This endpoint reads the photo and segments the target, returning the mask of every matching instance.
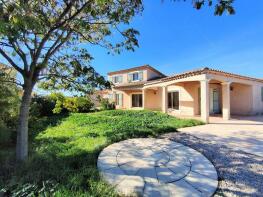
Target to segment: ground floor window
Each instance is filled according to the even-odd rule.
[[[132,94],[132,107],[142,107],[142,94]]]
[[[177,91],[175,92],[169,92],[168,95],[168,108],[179,110],[179,92]]]
[[[115,95],[115,99],[116,105],[121,106],[122,106],[122,94],[120,93],[116,94]]]

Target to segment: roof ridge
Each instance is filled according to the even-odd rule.
[[[119,74],[117,73],[128,71],[128,72],[132,70],[141,69],[146,67],[150,69],[163,76],[167,76],[161,72],[150,65],[148,64],[143,64],[145,65],[132,67],[125,69],[123,69],[116,71],[109,72],[106,74],[110,75]]]

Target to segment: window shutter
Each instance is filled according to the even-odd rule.
[[[128,82],[131,82],[132,80],[132,74],[128,74]]]
[[[143,79],[143,71],[140,71],[138,75],[139,75],[138,78],[139,76],[139,81],[142,81]]]
[[[123,104],[123,94],[119,94],[119,106],[122,106]]]
[[[263,87],[261,87],[261,100],[263,103]]]
[[[123,81],[123,76],[121,74],[119,77],[119,83],[122,83]]]

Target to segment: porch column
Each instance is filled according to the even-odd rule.
[[[209,121],[209,80],[202,80],[201,82],[200,80],[201,92],[201,119],[206,123],[210,122]]]
[[[167,86],[163,86],[165,87],[162,87],[162,112],[165,113],[167,112]]]
[[[146,89],[142,89],[142,108],[145,109],[147,108],[145,108],[146,106]]]
[[[222,109],[223,119],[225,120],[229,120],[230,118],[230,86],[231,82],[223,82],[222,85]]]

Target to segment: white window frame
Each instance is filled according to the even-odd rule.
[[[134,82],[139,81],[139,71],[135,72],[133,72],[132,75],[132,81]],[[134,76],[136,73],[138,78],[136,79],[134,79]]]
[[[123,76],[121,75],[116,75],[112,76],[112,81],[114,84],[118,84],[123,83]],[[117,82],[115,82],[115,78],[119,78],[122,80],[118,80]]]
[[[168,91],[167,94],[167,109],[169,110],[176,111],[180,111],[181,106],[180,105],[180,90],[170,90],[172,91]],[[169,93],[173,93],[174,92],[178,92],[178,109],[170,108],[169,107]],[[172,103],[174,102],[172,101],[171,101]]]
[[[142,73],[142,80],[141,81],[145,80],[144,79],[144,75],[143,77],[144,73],[144,71],[142,70],[140,71],[136,71],[128,73],[128,78],[129,78],[129,75],[132,75],[132,78],[130,82],[136,82],[140,81],[139,74],[141,71]],[[138,79],[134,80],[133,77],[134,74],[138,74]],[[128,79],[128,80],[129,80],[129,79]]]

